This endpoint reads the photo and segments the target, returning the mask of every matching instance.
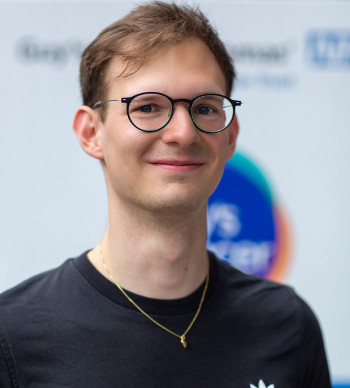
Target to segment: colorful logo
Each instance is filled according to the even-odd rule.
[[[290,233],[284,214],[273,197],[267,181],[260,170],[246,157],[237,152],[232,159],[226,165],[222,180],[213,195],[209,198],[208,211],[208,249],[216,253],[218,257],[228,262],[245,272],[274,280],[281,280],[287,266],[290,253]]]

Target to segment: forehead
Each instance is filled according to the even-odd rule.
[[[210,92],[224,94],[226,89],[225,77],[214,55],[205,43],[198,39],[190,39],[175,45],[169,49],[160,50],[154,54],[134,73],[128,76],[120,76],[125,67],[125,65],[119,57],[114,57],[111,62],[107,72],[106,77],[109,98],[123,97],[147,91],[156,91],[168,94],[174,98],[188,97]]]

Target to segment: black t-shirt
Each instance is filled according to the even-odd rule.
[[[322,337],[317,320],[309,308],[290,288],[243,273],[210,255],[210,282],[202,310],[187,336],[188,348],[184,349],[178,338],[161,329],[136,310],[114,284],[99,274],[84,254],[77,258],[68,260],[57,269],[41,274],[0,295],[0,387],[129,387],[196,388],[227,387],[248,388],[264,384],[276,388],[327,388],[331,387]],[[156,300],[129,293],[132,298],[148,313],[166,327],[182,335],[196,312],[204,285],[186,298],[174,300]]]

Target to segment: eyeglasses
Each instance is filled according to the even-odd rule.
[[[213,93],[200,95],[191,100],[187,99],[174,99],[162,93],[154,92],[143,92],[130,97],[124,97],[120,99],[116,99],[96,102],[92,108],[95,109],[108,102],[119,101],[127,104],[127,114],[129,119],[133,126],[142,131],[149,132],[155,132],[165,127],[170,121],[173,116],[175,109],[175,103],[181,102],[189,104],[188,111],[196,128],[203,132],[210,133],[215,133],[220,132],[227,128],[233,120],[235,113],[235,107],[241,105],[242,101],[233,100],[223,95]]]

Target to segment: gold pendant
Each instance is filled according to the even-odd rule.
[[[181,343],[186,350],[187,347],[187,343],[185,337],[186,336],[181,336]]]

